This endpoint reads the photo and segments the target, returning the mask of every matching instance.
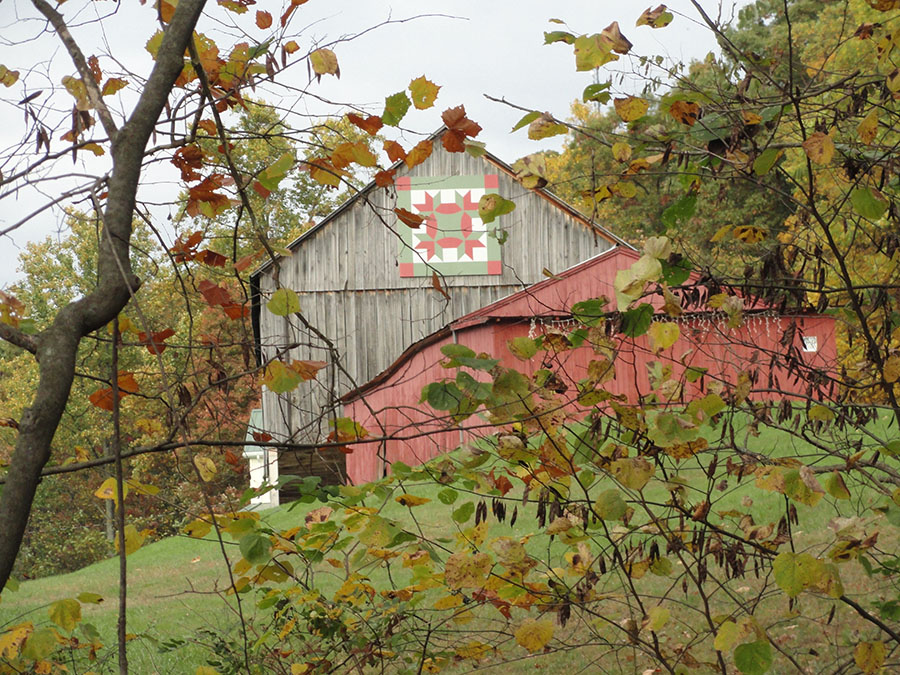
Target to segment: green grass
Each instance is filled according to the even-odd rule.
[[[239,625],[235,597],[223,593],[230,583],[219,542],[179,536],[149,544],[128,557],[128,631],[138,636],[128,644],[129,660],[134,673],[193,673],[213,649],[197,631],[202,628],[216,635],[235,635]],[[95,625],[107,647],[99,652],[101,661],[93,666],[98,672],[114,669],[117,610],[118,559],[109,559],[73,573],[25,582],[16,593],[5,592],[0,603],[0,630],[23,621],[48,624],[47,608],[52,601],[88,592],[104,597],[103,604],[83,606],[83,622]],[[510,672],[532,667],[546,673],[613,672],[650,667],[649,663],[628,660],[622,653],[610,656],[602,645],[582,645],[591,631],[575,617],[565,629],[558,629],[556,637],[579,647],[527,658],[513,664],[487,659],[481,665],[489,672]],[[752,476],[729,484],[726,490],[711,489],[700,457],[683,461],[677,470],[694,493],[710,493],[715,513],[739,510],[751,514],[756,524],[777,523],[787,510],[784,495],[755,488]],[[868,628],[852,612],[840,607],[830,634],[823,636],[821,625],[790,614],[783,595],[758,607],[764,622],[783,621],[795,627],[785,632],[785,647],[793,649],[799,644],[829,642],[834,649],[843,649]],[[445,537],[449,549],[460,528],[448,518],[450,510],[476,497],[462,492],[451,508],[439,502],[437,495],[443,484],[405,482],[405,491],[433,500],[410,510],[389,499],[381,515],[403,521],[411,532],[420,529],[429,538]],[[836,516],[863,512],[877,497],[866,492],[851,502],[838,502],[827,497],[815,508],[796,505],[800,519],[795,544],[820,556],[833,537],[827,523]],[[802,457],[807,464],[822,458],[818,449],[766,428],[758,436],[743,434],[747,450],[775,458]],[[262,511],[261,518],[276,531],[303,524],[307,511],[322,505],[313,503]],[[520,503],[516,527],[493,525],[487,540],[499,534],[521,537],[537,529],[533,503],[524,508]],[[625,603],[614,595],[621,592],[621,577],[609,574],[600,587],[614,597],[602,603],[611,616],[623,617]],[[847,594],[866,593],[866,580],[855,562],[840,566]],[[317,572],[317,587],[329,597],[341,582],[339,572],[323,564]],[[825,616],[832,603],[805,593],[800,599],[806,616]],[[732,592],[751,597],[764,581],[749,575],[730,584]],[[669,579],[647,577],[641,590],[650,596],[667,592]],[[662,483],[654,481],[643,492],[648,501],[663,502],[669,495]],[[379,588],[388,581],[384,566],[374,562],[364,571]],[[687,610],[697,598],[685,598],[685,612],[673,611],[672,624],[695,621],[697,615]],[[173,637],[191,638],[188,644],[173,650],[161,649],[161,642]],[[255,616],[253,593],[242,595],[245,617]],[[226,537],[224,545],[233,565],[240,557],[236,544]],[[497,619],[496,611],[489,609],[490,618],[478,619],[474,626],[486,626]],[[882,537],[882,548],[898,544],[895,536]],[[556,556],[565,547],[557,539],[550,552]],[[834,652],[822,649],[822,667]],[[811,655],[807,660],[813,669],[820,662]],[[465,673],[472,667],[463,665],[451,670]],[[714,594],[714,603],[729,612],[728,603],[719,603]],[[547,550],[530,552],[537,557],[546,557]]]

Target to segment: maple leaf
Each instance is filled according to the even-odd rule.
[[[413,104],[416,109],[426,109],[432,107],[441,87],[426,79],[424,75],[411,81],[409,87]]]
[[[442,137],[442,143],[445,149],[450,152],[465,152],[465,138],[477,136],[482,130],[481,126],[467,118],[464,105],[445,110],[442,114],[442,119],[447,128]]]
[[[427,140],[420,141],[407,155],[404,160],[407,168],[411,168],[425,161],[433,152],[433,141]]]
[[[195,217],[202,215],[209,217],[214,217],[229,207],[231,203],[227,196],[215,191],[223,185],[224,176],[217,173],[209,176],[196,186],[189,189],[189,197],[186,208],[188,215]]]
[[[98,389],[89,396],[89,401],[92,405],[105,410],[112,411],[114,406],[113,392],[112,387]],[[121,372],[117,378],[118,394],[119,400],[129,394],[136,394],[139,390],[139,386],[134,378],[134,374],[130,372]]]
[[[387,187],[394,184],[394,178],[396,171],[394,170],[383,170],[376,173],[374,177],[374,181],[378,187]]]
[[[201,293],[208,304],[212,306],[220,305],[224,307],[233,304],[232,298],[227,290],[209,280],[203,279],[197,285],[197,290]]]
[[[227,261],[226,256],[208,249],[205,249],[197,254],[195,258],[200,263],[213,267],[224,267]]]
[[[384,142],[383,147],[388,156],[389,160],[392,162],[402,161],[406,159],[407,154],[404,148],[396,141],[389,140]]]
[[[365,118],[362,117],[353,113],[348,113],[346,117],[348,121],[364,131],[370,135],[375,135],[384,125],[384,124],[380,116],[370,115]]]
[[[167,328],[162,331],[152,333],[148,336],[145,332],[138,333],[138,343],[144,345],[151,354],[162,354],[168,346],[163,341],[174,335],[175,331],[171,328]]]
[[[191,233],[185,241],[180,236],[176,239],[169,251],[175,262],[184,262],[195,259],[197,247],[203,238],[203,233],[199,230]]]

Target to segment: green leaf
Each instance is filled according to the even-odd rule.
[[[622,332],[629,337],[636,337],[646,333],[652,321],[654,312],[651,304],[647,303],[642,303],[637,307],[624,312],[622,316]]]
[[[643,457],[628,457],[612,461],[609,467],[610,474],[622,485],[627,488],[634,490],[642,490],[653,475],[655,471],[655,466]]]
[[[478,213],[483,223],[487,224],[492,222],[497,218],[503,215],[510,213],[516,209],[516,204],[513,202],[504,198],[497,194],[485,194],[479,199]]]
[[[600,297],[579,302],[574,304],[571,309],[573,319],[586,326],[596,326],[605,318],[605,309],[609,302],[606,297]]]
[[[691,262],[687,258],[681,257],[672,262],[665,260],[660,261],[662,268],[662,275],[664,282],[670,286],[679,286],[689,279],[692,268]]]
[[[758,176],[766,175],[773,167],[781,155],[783,151],[773,148],[768,148],[758,155],[753,163],[753,171]]]
[[[767,672],[771,668],[773,661],[772,651],[771,646],[768,641],[763,639],[755,642],[747,643],[740,645],[735,649],[734,654],[735,666],[745,675],[762,675]]]
[[[459,357],[475,357],[476,353],[470,348],[464,345],[455,343],[451,343],[441,347],[441,353],[452,359]]]
[[[387,97],[385,103],[385,109],[381,117],[383,124],[390,126],[397,126],[406,114],[411,104],[410,100],[405,92],[402,91]]]
[[[661,222],[666,226],[667,230],[686,225],[688,220],[693,216],[696,210],[697,200],[696,194],[690,193],[683,196],[664,210],[660,217]]]
[[[248,562],[255,565],[267,563],[271,557],[271,543],[268,537],[262,534],[256,532],[252,532],[243,536],[239,542],[239,549],[244,559]]]
[[[576,70],[580,72],[593,70],[613,61],[618,60],[618,56],[612,52],[611,46],[605,42],[600,34],[578,36],[573,42],[576,61]]]
[[[834,471],[826,478],[825,485],[826,492],[835,499],[844,500],[849,500],[851,496],[847,487],[842,477],[839,472]]]
[[[529,360],[537,353],[538,349],[536,341],[525,336],[513,338],[506,343],[509,350],[513,355],[522,360]]]
[[[55,602],[50,605],[48,613],[50,620],[66,632],[71,632],[81,619],[81,605],[78,600],[71,598],[66,598]]]
[[[719,627],[714,642],[714,648],[718,651],[725,652],[730,651],[733,646],[740,636],[740,632],[738,626],[734,621],[729,620],[722,623]]]
[[[42,660],[49,656],[54,650],[58,644],[56,632],[51,628],[41,628],[33,632],[26,641],[22,650],[22,654],[25,658],[37,661]]]
[[[511,132],[514,132],[528,125],[540,116],[542,114],[538,111],[533,111],[524,115],[519,121],[512,129]]]
[[[777,556],[773,561],[772,566],[774,577],[777,584],[789,597],[794,598],[798,596],[806,587],[806,581],[801,567],[797,562],[797,555],[789,551],[784,551]]]
[[[273,191],[277,189],[281,180],[285,177],[294,164],[294,157],[292,153],[284,152],[279,159],[260,173],[257,178],[260,183],[269,191]]]
[[[267,305],[268,310],[273,314],[280,316],[287,316],[296,313],[300,311],[300,305],[299,298],[296,292],[288,288],[280,288],[273,293]]]
[[[422,395],[420,402],[427,402],[430,406],[436,410],[448,411],[455,410],[463,399],[464,395],[455,383],[451,382],[435,382],[427,385],[423,388]]]
[[[608,90],[611,85],[610,81],[604,83],[596,83],[589,85],[584,89],[582,97],[584,102],[597,102],[601,104],[608,104],[612,96]]]
[[[575,43],[575,36],[569,32],[561,31],[551,31],[549,32],[544,32],[544,45],[552,44],[558,42],[563,42],[570,45]]]
[[[610,489],[600,493],[594,503],[594,509],[598,516],[605,521],[620,520],[625,514],[627,510],[627,505],[618,489]]]
[[[457,500],[458,496],[458,492],[451,488],[444,488],[438,493],[437,497],[440,502],[446,505],[451,505]]]
[[[852,191],[850,195],[850,200],[853,207],[856,212],[863,217],[872,220],[878,220],[883,216],[888,207],[887,201],[880,197],[880,193],[876,194],[869,188],[857,188]]]
[[[474,513],[476,508],[474,502],[470,501],[464,503],[452,512],[452,519],[456,522],[462,524],[468,521]]]

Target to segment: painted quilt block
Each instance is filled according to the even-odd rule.
[[[401,225],[403,240],[399,257],[399,273],[401,277],[431,276],[433,271],[449,276],[472,275],[498,275],[502,272],[500,243],[490,233],[495,224],[485,225],[478,215],[479,201],[484,194],[498,193],[498,178],[496,174],[461,176],[402,177],[397,179],[396,186],[398,195],[397,206],[426,217],[426,221],[418,228],[414,229]]]

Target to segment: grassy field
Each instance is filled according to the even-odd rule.
[[[236,544],[178,536],[147,545],[128,557],[128,631],[137,637],[129,643],[129,659],[134,673],[192,673],[215,649],[214,636],[234,634],[240,624],[235,597],[223,595],[230,582],[221,546],[233,563],[241,557]],[[47,608],[53,601],[87,592],[104,597],[102,604],[83,606],[83,622],[94,625],[106,644],[93,667],[98,673],[115,668],[114,640],[117,614],[118,560],[110,559],[70,574],[25,582],[16,593],[5,592],[0,603],[0,631],[21,621],[48,624]],[[766,625],[784,624],[782,649],[796,652],[801,644],[826,645],[803,661],[812,673],[834,665],[835,654],[843,651],[865,636],[867,626],[851,611],[840,605],[828,626],[819,620],[829,612],[834,601],[805,594],[799,600],[803,615],[791,610],[785,596],[776,594],[759,605],[757,614]],[[555,634],[563,645],[573,645],[549,655],[525,656],[513,663],[486,658],[478,668],[503,674],[531,667],[545,673],[616,672],[641,672],[651,664],[621,651],[611,655],[603,644],[585,645],[585,637],[593,632],[577,618]],[[863,512],[880,498],[873,494],[856,494],[854,500],[839,502],[828,497],[814,509],[797,503],[800,524],[794,532],[797,549],[820,555],[835,538],[827,523],[833,518]],[[784,495],[757,489],[750,478],[715,493],[714,511],[739,510],[751,514],[757,524],[776,523],[787,509]],[[431,538],[444,537],[450,540],[460,531],[436,496],[443,485],[406,483],[403,490],[433,500],[414,509],[416,525]],[[773,457],[804,457],[807,464],[822,454],[808,445],[770,430],[757,435],[745,434],[744,440],[747,450]],[[306,513],[321,503],[262,511],[262,520],[278,531],[303,524]],[[729,611],[725,591],[750,598],[768,581],[750,574],[711,594],[713,604],[722,603],[722,611]],[[842,564],[841,573],[847,594],[862,601],[873,589],[857,563]],[[533,505],[521,506],[516,527],[492,526],[487,539],[498,534],[523,536],[537,529]],[[611,597],[602,603],[609,616],[621,616],[627,605],[621,597],[621,576],[609,575],[599,588]],[[707,492],[708,485],[700,457],[683,462],[678,471],[692,490]],[[673,611],[670,630],[695,629],[696,614],[688,610],[698,599],[684,598],[685,612]],[[323,565],[316,582],[327,597],[340,585],[339,574]],[[651,597],[669,592],[671,581],[662,577],[648,581],[642,589]],[[648,501],[663,501],[668,494],[661,481],[653,481],[643,492]],[[410,521],[410,511],[390,499],[381,515]],[[367,571],[376,587],[385,579],[384,567],[375,563]],[[254,616],[254,595],[246,594],[241,609],[247,618]],[[897,546],[897,537],[884,533],[881,547]],[[168,638],[189,637],[188,643],[171,649]],[[775,672],[788,672],[789,662],[777,659]],[[469,672],[473,665],[458,665],[452,672]]]

